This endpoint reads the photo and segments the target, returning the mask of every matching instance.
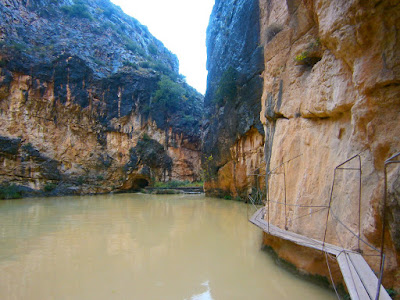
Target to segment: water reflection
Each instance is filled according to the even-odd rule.
[[[242,203],[206,198],[202,196],[157,196],[124,194],[90,197],[68,197],[49,199],[6,201],[0,202],[0,299],[7,299],[246,299],[258,297],[272,299],[334,299],[332,293],[294,277],[277,267],[266,253],[260,251],[262,233],[247,221],[252,208]]]
[[[209,285],[209,281],[207,281],[203,283],[202,282],[202,286],[205,286],[207,289],[204,293],[192,296],[190,299],[193,300],[213,300],[212,296],[211,295]]]

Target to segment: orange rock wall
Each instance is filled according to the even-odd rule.
[[[248,201],[247,196],[253,193],[253,189],[264,191],[265,189],[265,177],[261,175],[265,174],[264,151],[263,152],[264,143],[264,137],[255,129],[253,128],[239,139],[236,142],[230,149],[230,154],[231,160],[218,170],[217,176],[211,180],[205,182],[205,192],[211,191],[221,197],[232,196],[234,199],[239,197]]]
[[[83,175],[92,186],[82,189],[82,193],[92,193],[107,192],[130,186],[127,182],[133,178],[126,178],[122,169],[129,159],[129,149],[135,146],[139,138],[145,133],[165,146],[166,133],[158,128],[152,120],[143,120],[139,113],[133,113],[127,117],[112,120],[113,125],[119,131],[107,131],[98,123],[96,107],[102,105],[100,100],[96,99],[85,109],[69,100],[64,104],[55,101],[54,94],[54,82],[43,82],[28,75],[13,73],[13,78],[11,83],[0,90],[0,135],[12,138],[21,138],[23,145],[30,144],[47,157],[60,162],[59,169],[62,175],[78,177]],[[173,159],[173,171],[167,179],[176,180],[200,180],[200,146],[193,143],[183,136],[169,131],[168,155]],[[35,175],[33,171],[20,174],[21,164],[21,158],[4,158],[0,181],[9,181],[17,184],[22,180],[32,188],[41,190],[48,181]],[[106,157],[110,162],[110,166],[104,166],[99,162]],[[99,134],[104,134],[105,144],[98,139]],[[40,90],[34,86],[45,87]],[[24,162],[25,170],[28,162]]]
[[[361,156],[362,177],[361,206],[361,237],[376,247],[380,247],[381,221],[380,213],[383,196],[383,171],[385,159],[400,151],[400,141],[398,134],[400,127],[400,40],[397,35],[400,29],[400,4],[395,1],[339,1],[316,0],[296,1],[260,0],[261,18],[261,33],[265,62],[261,118],[267,136],[265,149],[267,166],[267,172],[279,167],[284,161],[300,156],[274,171],[269,180],[270,200],[283,203],[285,196],[289,205],[328,206],[335,167],[356,154]],[[286,212],[283,205],[271,202],[270,221],[283,228],[318,239],[323,239],[328,209],[288,206]],[[332,203],[332,212],[352,230],[358,234],[358,186],[359,178],[358,171],[342,170],[337,174]],[[389,220],[387,239],[385,283],[387,287],[400,287],[399,248],[392,243],[393,236],[399,229]],[[358,240],[333,218],[328,221],[327,241],[352,249],[358,249]],[[399,175],[399,168],[393,167],[389,173],[389,181],[393,182]],[[307,269],[306,256],[292,262]],[[377,271],[379,260],[368,256],[368,261]],[[373,254],[373,250],[361,243],[364,254]],[[358,161],[352,161],[347,167],[358,168]],[[276,247],[278,253],[287,253]],[[391,201],[399,203],[399,198]]]

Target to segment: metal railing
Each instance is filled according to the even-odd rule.
[[[287,199],[287,181],[286,170],[288,163],[302,156],[302,154],[283,162],[266,174],[266,206],[267,210],[266,214],[268,231],[269,231],[271,203],[273,203],[284,206],[284,222],[285,230],[288,230],[288,222],[287,207],[291,206],[305,208],[317,208],[319,209],[310,213],[305,216],[327,209],[327,213],[323,241],[324,246],[326,242],[330,215],[340,225],[357,238],[357,248],[355,251],[362,255],[361,244],[362,243],[379,254],[375,255],[380,257],[380,266],[376,299],[379,300],[380,288],[382,283],[384,270],[385,259],[384,250],[385,244],[386,216],[388,193],[388,169],[391,164],[400,164],[400,153],[395,154],[385,161],[384,170],[384,192],[383,203],[381,204],[382,210],[382,222],[381,241],[380,250],[362,238],[361,226],[362,178],[362,170],[361,153],[358,153],[344,162],[335,167],[334,174],[330,191],[329,200],[327,205],[310,205],[288,204]],[[354,171],[358,172],[358,194],[357,205],[358,209],[357,216],[357,232],[353,230],[344,222],[338,217],[332,209],[334,193],[337,185],[337,174],[342,171]],[[272,201],[270,195],[270,181],[271,177],[277,175],[283,175],[283,201]],[[332,283],[336,292],[335,284],[331,275]],[[355,161],[358,166],[353,166]],[[351,184],[348,181],[346,185]],[[330,268],[328,263],[329,271]]]

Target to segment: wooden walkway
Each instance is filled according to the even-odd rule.
[[[261,208],[250,218],[250,222],[259,227],[265,232],[269,234],[295,243],[299,245],[326,252],[335,256],[337,260],[348,290],[352,300],[372,300],[376,299],[378,280],[374,273],[364,259],[359,253],[349,250],[317,240],[292,232],[284,230],[276,226],[267,223],[264,219],[265,208]],[[379,300],[390,300],[391,298],[381,284]]]

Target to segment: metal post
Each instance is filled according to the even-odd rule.
[[[359,226],[358,231],[359,235],[358,240],[358,249],[361,254],[360,242],[361,236],[361,203],[362,195],[361,197],[362,191],[362,173],[361,162],[361,158],[358,154],[359,164],[359,205],[358,224]]]
[[[270,199],[269,188],[269,184],[270,174],[267,174],[267,228],[269,233],[270,216]]]
[[[381,246],[381,253],[380,276],[378,282],[376,298],[376,300],[380,299],[379,298],[380,293],[380,289],[382,282],[383,278],[384,264],[385,259],[384,250],[385,233],[386,227],[386,216],[387,194],[387,169],[390,164],[396,164],[400,163],[400,161],[395,160],[396,158],[400,156],[400,153],[397,153],[385,161],[384,170],[384,195],[383,199],[382,216],[382,225]]]
[[[387,171],[388,161],[386,161],[384,167],[384,195],[383,199],[382,218],[382,225],[381,246],[381,251],[380,256],[381,254],[380,273],[377,289],[376,300],[380,299],[379,298],[380,292],[380,287],[382,283],[384,266],[384,245],[386,225],[385,219],[386,211],[387,191]]]
[[[323,249],[325,244],[327,232],[328,226],[328,222],[330,213],[331,205],[333,194],[334,187],[335,183],[336,173],[337,168],[335,168],[334,173],[333,181],[331,189],[329,203],[328,208],[326,221],[326,225],[324,234],[323,245]]]
[[[283,165],[284,171],[283,169],[284,181],[284,196],[285,210],[284,208],[285,216],[285,230],[288,230],[287,221],[287,204],[286,187],[286,168],[285,166],[287,165]]]

